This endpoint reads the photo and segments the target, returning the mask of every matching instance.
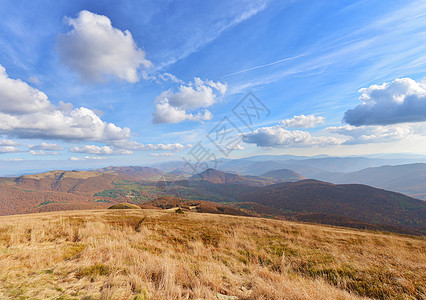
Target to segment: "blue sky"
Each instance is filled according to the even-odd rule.
[[[85,168],[108,165],[140,165],[167,160],[179,160],[200,143],[218,156],[235,158],[258,154],[347,155],[414,152],[426,154],[426,43],[426,3],[422,1],[122,1],[4,1],[0,2],[0,135],[0,164],[5,168]],[[232,110],[251,91],[267,109],[248,127]],[[233,139],[212,142],[212,133],[226,116],[235,126]]]

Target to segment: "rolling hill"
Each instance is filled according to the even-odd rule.
[[[80,195],[92,196],[95,192],[103,190],[112,186],[112,182],[118,177],[116,175],[98,172],[80,171],[64,171],[56,170],[54,171],[31,175],[23,175],[15,179],[16,187],[23,189],[42,191],[51,191],[75,194]]]
[[[186,201],[203,201],[204,211],[215,212],[233,211],[234,214],[280,218],[361,228],[419,234],[425,234],[424,216],[426,203],[403,195],[363,185],[338,185],[312,180],[304,180],[295,182],[277,183],[283,180],[296,180],[304,177],[289,170],[277,170],[263,174],[265,176],[243,176],[210,169],[187,180],[167,181],[168,174],[153,168],[133,167],[112,167],[91,171],[54,171],[37,174],[21,176],[17,178],[0,178],[0,215],[79,209],[88,209],[105,208],[117,203],[126,202],[134,204],[155,206],[155,199],[170,196],[178,197]],[[150,181],[157,176],[162,176],[165,181]],[[225,210],[221,205],[229,205]]]
[[[54,211],[76,209],[83,209],[104,208],[119,200],[94,196],[95,193],[114,187],[113,181],[117,179],[116,175],[98,172],[80,171],[66,171],[56,170],[48,172],[11,178],[0,180],[0,215],[40,212],[45,211]]]
[[[129,166],[125,167],[117,167],[111,166],[113,167],[109,167],[98,169],[92,170],[93,172],[97,172],[116,175],[120,177],[120,179],[140,181],[141,180],[155,181],[160,179],[167,174],[159,169],[148,167]]]
[[[273,170],[265,173],[261,175],[263,177],[272,178],[279,182],[292,182],[299,181],[307,178],[291,170],[287,169],[279,169],[277,170]]]
[[[171,209],[179,207],[185,210],[183,211],[195,211],[199,213],[208,213],[229,215],[244,216],[249,216],[251,215],[232,205],[223,205],[213,202],[208,201],[192,200],[184,200],[174,197],[160,197],[158,198],[144,203],[139,207],[146,208],[152,208]]]
[[[243,184],[251,186],[263,186],[272,184],[277,181],[266,178],[263,178],[251,176],[242,176],[237,174],[227,173],[219,171],[212,169],[208,169],[204,171],[189,178],[189,180],[193,181],[197,181],[208,182],[218,184]]]

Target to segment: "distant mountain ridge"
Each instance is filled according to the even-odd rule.
[[[358,228],[387,229],[381,225],[409,228],[425,233],[426,202],[397,193],[359,184],[336,184],[308,179],[289,169],[276,169],[257,176],[249,176],[209,169],[188,179],[183,178],[188,175],[179,170],[169,173],[151,167],[109,167],[89,171],[65,171],[59,170],[11,178],[0,178],[0,215],[74,209],[104,208],[120,202],[127,202],[140,205],[164,196],[177,196],[190,201],[210,201],[229,204],[234,203],[233,209],[240,209],[246,214],[265,216],[279,216],[336,225],[359,226]],[[424,164],[403,166],[388,166],[360,171],[355,175],[366,178],[375,178],[377,184],[393,179],[395,185],[399,182],[403,185],[408,184],[401,179],[413,180],[408,175],[418,178],[420,184],[424,175]],[[214,211],[221,210],[220,205],[205,205]],[[387,172],[393,173],[386,178],[383,174]],[[366,223],[375,225],[369,228]],[[158,187],[159,182],[165,183]]]
[[[206,181],[211,183],[220,184],[243,184],[251,186],[263,186],[275,183],[273,182],[275,181],[266,179],[253,177],[243,176],[235,174],[218,171],[214,169],[208,169],[204,171],[189,178],[189,180],[200,181]]]
[[[398,192],[420,199],[426,200],[426,164],[422,163],[418,163],[414,164],[409,164],[393,166],[384,166],[364,169],[356,172],[348,173],[325,173],[319,176],[319,179],[335,183],[356,183],[369,185],[374,187],[381,188]]]
[[[149,167],[131,166],[122,166],[118,167],[112,166],[107,168],[96,169],[92,170],[93,172],[106,173],[117,175],[133,180],[157,180],[166,174],[164,171],[154,168]]]
[[[265,173],[261,175],[263,177],[272,178],[278,181],[285,182],[293,182],[306,179],[307,178],[291,170],[287,169],[279,169],[277,170],[273,170]]]
[[[280,183],[259,188],[239,196],[240,202],[253,202],[285,212],[294,213],[322,213],[338,215],[361,220],[370,223],[386,224],[390,225],[414,227],[426,230],[425,218],[426,212],[426,202],[397,193],[358,184],[351,184],[335,185],[330,183],[314,180],[303,180],[293,183]]]
[[[323,155],[313,156],[277,155],[259,155],[244,158],[234,159],[223,159],[216,169],[224,172],[228,172],[254,176],[259,176],[270,171],[280,169],[289,169],[302,175],[307,178],[316,178],[320,179],[323,173],[332,173],[339,172],[346,173],[359,171],[366,168],[379,167],[385,165],[397,165],[415,163],[421,162],[426,163],[426,156],[419,155],[417,156],[410,155],[406,158],[394,156],[384,157],[375,156],[377,157],[362,156],[336,157]],[[192,170],[181,161],[173,161],[154,164],[152,166],[160,169],[166,172],[169,172],[176,169],[191,172]]]
[[[231,173],[223,172],[218,170],[212,169],[208,169],[189,178],[189,180],[193,180],[206,181],[213,183],[220,184],[243,184],[251,186],[264,186],[269,185],[280,182],[292,182],[300,180],[307,179],[296,172],[286,169],[281,169],[268,172],[259,176],[250,176],[242,175]]]
[[[65,171],[58,170],[54,171],[31,175],[24,175],[15,179],[16,187],[23,189],[42,191],[52,191],[90,196],[96,191],[97,191],[112,187],[111,183],[115,178],[115,176],[111,174],[104,174],[99,172],[79,171]]]

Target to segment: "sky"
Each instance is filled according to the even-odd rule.
[[[82,169],[113,165],[147,165],[163,161],[190,161],[195,163],[214,158],[237,158],[263,154],[327,155],[342,156],[388,153],[426,153],[426,1],[309,1],[299,0],[170,1],[166,0],[118,1],[75,0],[71,1],[42,0],[38,1],[2,0],[0,4],[0,168],[12,174],[14,170],[37,170],[45,168]]]

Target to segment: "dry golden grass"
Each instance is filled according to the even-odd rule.
[[[137,205],[129,203],[119,203],[114,205],[113,205],[108,208],[109,209],[140,209],[142,208]]]
[[[419,238],[273,220],[186,212],[182,214],[155,210],[103,210],[46,213],[20,216],[0,217],[0,299],[219,299],[226,299],[219,294],[237,297],[228,299],[358,299],[364,297],[387,299],[425,299],[426,266],[425,239]]]

